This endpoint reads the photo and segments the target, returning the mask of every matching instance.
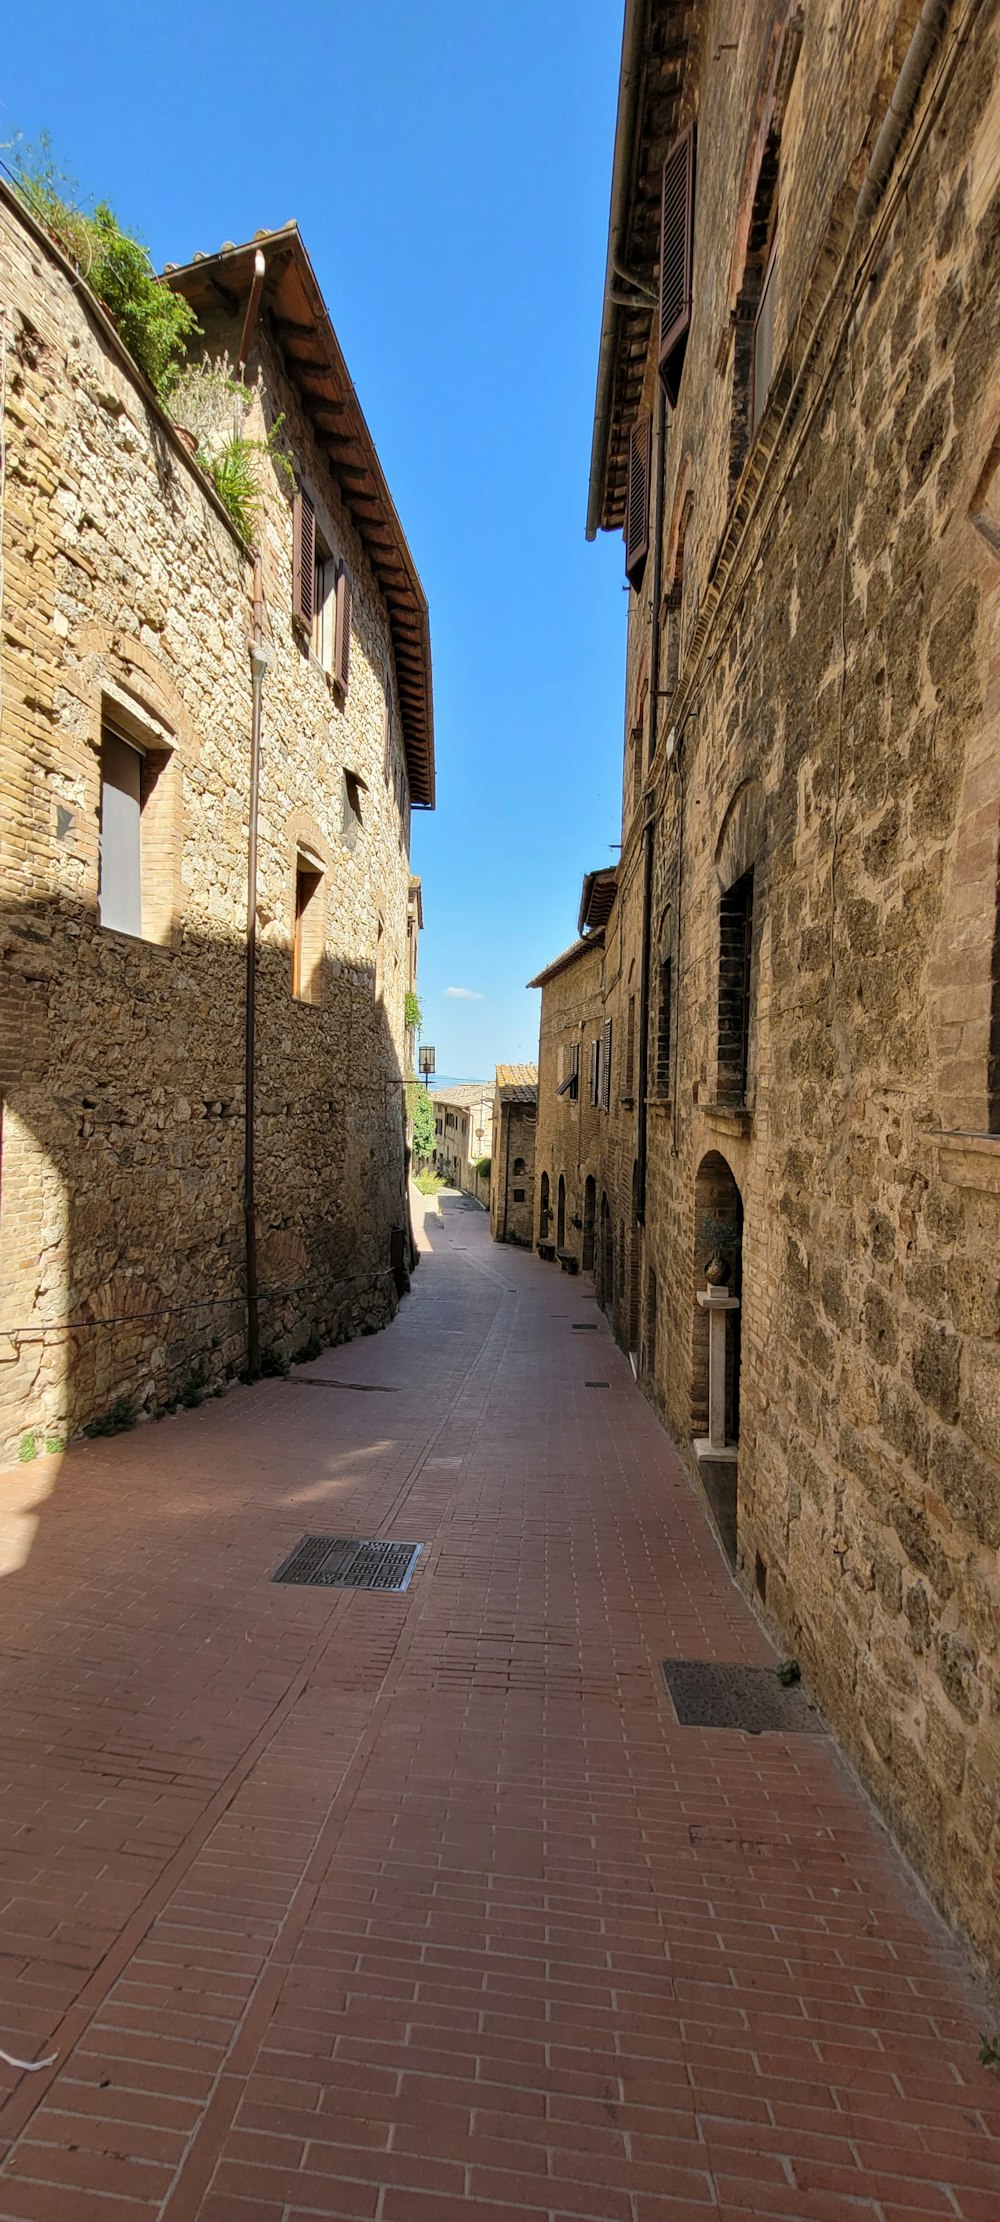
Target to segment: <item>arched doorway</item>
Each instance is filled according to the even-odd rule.
[[[583,1226],[582,1263],[584,1272],[593,1271],[594,1265],[596,1218],[596,1183],[593,1176],[587,1176],[585,1185]]]
[[[539,1241],[547,1241],[549,1232],[550,1204],[550,1186],[548,1173],[543,1171],[540,1180],[539,1221]]]
[[[701,1160],[695,1180],[692,1309],[691,1419],[702,1482],[727,1552],[735,1563],[737,1527],[737,1452],[739,1432],[741,1309],[733,1309],[711,1322],[716,1333],[725,1336],[725,1437],[729,1455],[708,1450],[710,1310],[697,1299],[707,1289],[710,1268],[713,1283],[741,1301],[743,1208],[739,1187],[725,1157],[713,1149]]]
[[[564,1176],[560,1173],[557,1190],[557,1247],[561,1252],[565,1246],[566,1194],[566,1188]]]
[[[612,1219],[606,1193],[602,1193],[600,1212],[600,1264],[598,1294],[600,1303],[609,1316],[613,1315],[614,1295],[614,1236]]]

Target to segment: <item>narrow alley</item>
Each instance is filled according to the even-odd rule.
[[[221,1402],[6,1477],[3,1552],[3,2045],[56,2063],[34,2076],[3,2068],[3,2221],[305,2222],[306,2216],[492,2222],[522,2214],[613,2222],[687,2222],[703,2216],[906,2222],[937,2215],[989,2222],[1000,2212],[1000,2090],[978,2057],[984,2012],[962,1962],[823,1733],[750,1735],[678,1724],[661,1673],[665,1657],[766,1665],[770,1647],[731,1581],[705,1516],[583,1282],[491,1242],[484,1213],[450,1196],[428,1218],[415,1289],[389,1330]],[[279,1585],[271,1577],[304,1533],[394,1537],[423,1547],[403,1596]]]

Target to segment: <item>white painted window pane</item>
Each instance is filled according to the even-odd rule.
[[[141,758],[139,752],[107,731],[102,739],[99,916],[101,925],[138,936],[141,932],[140,821]]]
[[[759,305],[754,335],[752,431],[756,429],[764,410],[772,383],[773,365],[774,323],[776,292],[775,280],[777,257],[772,254]]]

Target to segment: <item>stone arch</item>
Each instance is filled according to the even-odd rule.
[[[766,796],[761,784],[756,778],[748,778],[737,788],[728,805],[718,837],[715,854],[715,867],[720,887],[724,892],[757,864],[764,851],[766,836]]]

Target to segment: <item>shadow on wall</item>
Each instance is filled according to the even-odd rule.
[[[245,1367],[247,1328],[244,1213],[245,950],[241,939],[182,933],[167,947],[101,929],[89,914],[57,902],[4,914],[3,1089],[0,1171],[0,1457],[57,1449],[83,1427],[111,1432],[138,1416],[201,1400]],[[381,1327],[396,1310],[401,1228],[407,1228],[404,1081],[372,962],[322,957],[310,968],[308,1000],[292,996],[292,953],[266,930],[257,952],[256,1207],[261,1346],[265,1367],[281,1371],[292,1357]]]

